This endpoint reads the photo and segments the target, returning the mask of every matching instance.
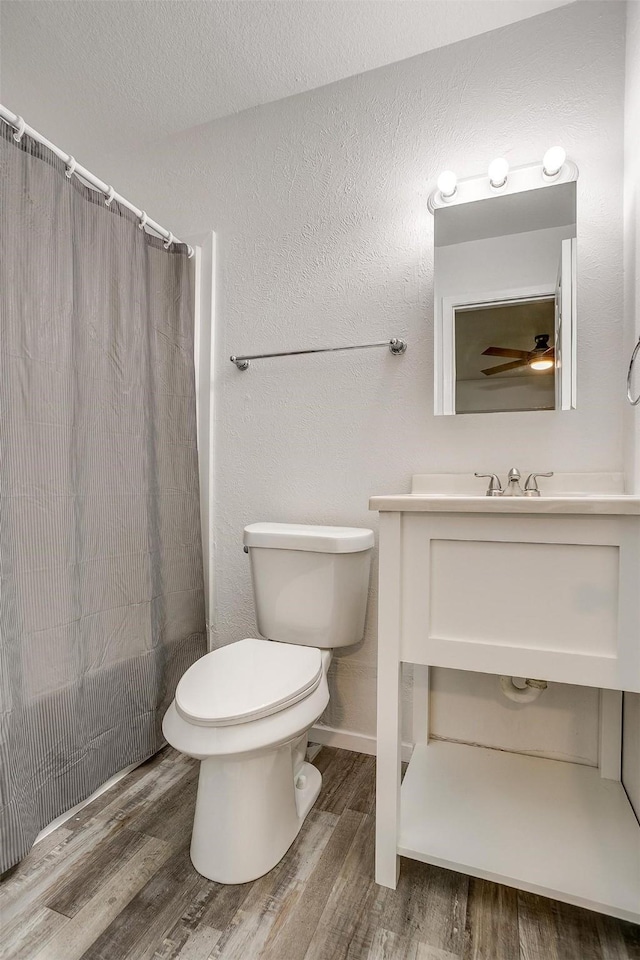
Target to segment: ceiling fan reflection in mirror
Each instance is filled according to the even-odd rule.
[[[527,366],[531,369],[539,372],[552,370],[555,365],[555,348],[549,345],[550,334],[540,334],[534,336],[536,347],[530,351],[493,346],[483,351],[483,355],[496,357],[515,358],[509,362],[481,370],[484,375],[489,376]]]

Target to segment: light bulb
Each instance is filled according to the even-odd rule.
[[[457,186],[457,179],[456,175],[453,171],[447,170],[441,173],[437,181],[437,186],[443,200],[447,201],[453,198],[456,192]]]
[[[561,146],[554,146],[547,150],[543,158],[543,175],[549,179],[557,177],[561,170],[566,158],[566,152]]]
[[[496,189],[504,186],[507,180],[509,168],[508,161],[504,158],[500,157],[493,160],[488,167],[488,174],[491,186]]]
[[[538,371],[547,370],[554,366],[554,360],[548,357],[540,357],[542,358],[531,360],[529,363],[530,368]]]

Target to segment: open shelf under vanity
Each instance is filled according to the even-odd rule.
[[[529,756],[457,743],[433,741],[416,746],[401,788],[397,854],[637,922],[640,911],[640,829],[621,782],[602,778],[597,767]]]

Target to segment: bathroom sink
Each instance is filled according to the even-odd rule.
[[[477,478],[472,474],[446,474],[414,475],[410,493],[371,497],[369,503],[370,509],[382,511],[482,513],[493,514],[590,514],[631,515],[640,514],[640,497],[624,494],[622,474],[559,474],[540,481],[541,496],[535,497],[485,496],[486,480]]]

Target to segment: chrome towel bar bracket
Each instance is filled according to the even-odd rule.
[[[632,395],[632,383],[633,367],[640,349],[640,338],[639,338],[632,353],[627,374],[627,398],[632,406],[636,406],[640,401],[640,391],[635,398]]]
[[[288,351],[240,356],[231,355],[230,360],[240,370],[247,370],[251,360],[269,358],[341,351],[372,348],[377,347],[387,347],[393,355],[403,355],[407,349],[407,342],[400,338],[391,338],[393,339],[373,343],[327,348],[318,348],[302,350]]]

